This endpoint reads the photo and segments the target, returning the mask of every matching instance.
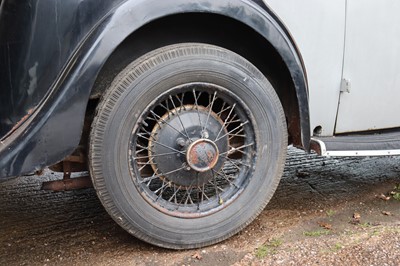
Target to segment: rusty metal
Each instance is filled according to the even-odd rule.
[[[84,176],[82,177],[70,178],[66,178],[62,180],[60,180],[45,182],[42,185],[42,190],[62,191],[66,191],[80,189],[89,188],[93,187],[93,185],[90,177],[88,176]]]
[[[191,144],[188,149],[186,153],[186,160],[190,167],[196,171],[201,172],[205,172],[210,170],[214,168],[218,161],[219,157],[219,151],[217,145],[213,141],[206,139],[199,139]]]
[[[74,170],[81,169],[78,167],[86,164],[86,158],[83,153],[78,153],[77,151],[78,155],[74,155],[68,156],[65,160],[54,166],[50,169],[55,169],[60,170],[64,173],[63,175],[63,179],[54,181],[44,182],[42,185],[42,190],[63,191],[81,189],[93,187],[93,185],[90,177],[86,176],[71,178],[71,173],[76,171]]]
[[[21,118],[11,129],[11,130],[2,137],[1,140],[5,140],[7,138],[13,133],[32,115],[36,108],[37,107],[35,107],[28,110],[26,115]]]
[[[313,140],[311,140],[310,145],[310,149],[314,151],[319,155],[323,154],[322,153],[320,145],[315,141]]]
[[[88,170],[87,163],[86,155],[84,151],[83,147],[79,146],[73,153],[73,154],[67,157],[62,161],[56,164],[49,167],[50,170],[57,172],[64,172],[66,171],[65,167],[67,166],[68,167],[67,171],[70,172],[81,172],[86,171]],[[68,162],[68,165],[63,163]]]

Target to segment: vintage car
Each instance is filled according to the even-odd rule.
[[[102,204],[115,221],[133,236],[158,246],[176,249],[196,248],[222,241],[245,227],[261,212],[273,195],[283,171],[288,144],[309,152],[314,151],[325,156],[400,155],[400,1],[314,0],[119,0],[1,0],[0,14],[0,179],[37,172],[47,167],[64,172],[64,180],[44,184],[44,188],[58,190],[85,187],[92,182]],[[91,179],[70,176],[74,171],[89,171]]]

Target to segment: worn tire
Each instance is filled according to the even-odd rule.
[[[158,246],[175,249],[197,248],[221,241],[233,235],[250,223],[264,208],[274,193],[281,177],[286,156],[287,132],[284,113],[274,88],[258,69],[242,57],[228,50],[207,44],[185,43],[162,47],[139,58],[126,67],[115,79],[100,101],[91,129],[89,159],[91,176],[99,198],[107,211],[118,224],[135,237]],[[156,144],[165,140],[176,131],[183,135],[186,122],[192,128],[203,128],[211,134],[216,128],[207,125],[209,119],[221,124],[221,131],[225,130],[244,148],[231,158],[224,158],[236,153],[229,139],[220,144],[217,136],[214,142],[202,141],[204,136],[195,137],[189,136],[180,152],[184,156],[197,152],[199,147],[191,144],[190,139],[199,139],[199,145],[208,145],[217,163],[203,162],[206,166],[193,163],[191,159],[183,163],[187,168],[171,174],[159,171],[183,160],[178,152],[172,157],[156,160],[154,148],[160,150],[167,144]],[[144,138],[141,132],[145,119],[150,119],[150,112],[160,109],[160,103],[167,103],[174,92],[176,98],[182,97],[182,107],[173,108],[161,117],[158,122]],[[223,119],[228,120],[228,111],[219,110],[217,104],[223,102],[236,112],[243,134],[237,133],[223,123]],[[151,157],[150,167],[147,171],[155,171],[149,179],[141,170],[139,158],[141,143],[147,143],[142,157]],[[168,131],[165,123],[178,124],[178,117],[182,124],[182,130]],[[204,105],[199,107],[190,97],[191,89],[195,98],[204,94]],[[195,178],[187,173],[195,173],[197,187],[184,184]],[[165,190],[177,191],[175,198],[163,195]],[[152,189],[158,182],[166,185],[159,191]],[[237,163],[236,169],[230,174],[224,170]],[[217,177],[224,175],[230,183],[217,181]],[[147,186],[147,180],[158,177],[157,182]],[[216,188],[214,192],[204,189],[211,184]],[[228,143],[228,149],[223,153],[224,143]],[[179,100],[170,100],[170,104],[178,104]],[[197,166],[202,167],[200,172],[194,170]],[[195,121],[199,115],[199,126]],[[197,194],[191,194],[197,188]],[[210,197],[207,201],[203,195]]]

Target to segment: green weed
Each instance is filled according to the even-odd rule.
[[[266,257],[268,255],[274,254],[277,252],[277,248],[282,245],[282,240],[278,239],[273,239],[269,242],[264,244],[258,248],[257,249],[255,254],[258,259],[262,259]]]
[[[303,232],[303,235],[312,237],[316,237],[324,235],[329,235],[331,232],[328,230],[317,230],[313,231],[309,231]]]

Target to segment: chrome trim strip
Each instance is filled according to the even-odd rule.
[[[333,156],[385,156],[396,155],[400,155],[400,150],[356,150],[352,151],[326,151],[325,154],[321,154],[324,156],[328,156],[326,157]]]
[[[312,138],[311,140],[317,143],[320,147],[321,153],[320,155],[326,157],[334,156],[337,157],[345,157],[356,156],[360,157],[365,156],[383,156],[400,155],[400,149],[388,150],[354,150],[332,151],[328,151],[324,142],[318,139]]]

